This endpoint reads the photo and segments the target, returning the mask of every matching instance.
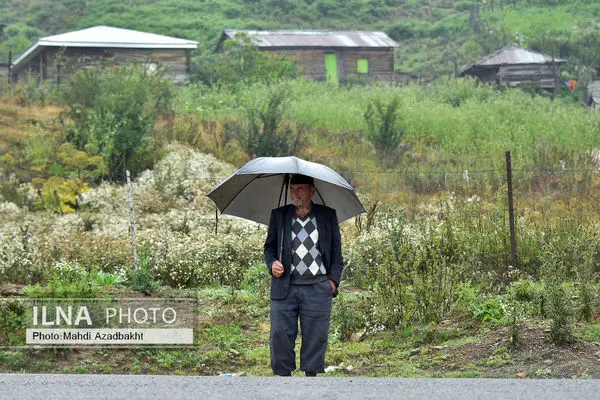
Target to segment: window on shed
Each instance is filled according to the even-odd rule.
[[[362,74],[368,74],[369,70],[369,66],[368,59],[366,58],[360,58],[358,59],[357,60],[357,73]]]

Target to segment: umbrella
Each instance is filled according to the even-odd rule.
[[[316,192],[313,198],[314,203],[328,206],[335,209],[339,222],[366,212],[363,206],[357,197],[351,185],[334,170],[324,165],[292,157],[260,157],[249,162],[228,177],[208,193],[208,197],[212,199],[222,213],[237,216],[268,225],[272,209],[291,203],[288,198],[289,178],[294,174],[300,174],[314,177]]]

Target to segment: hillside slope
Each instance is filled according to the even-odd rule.
[[[399,43],[397,69],[427,78],[449,74],[493,51],[509,43],[518,44],[573,59],[568,73],[575,77],[582,72],[580,65],[596,66],[600,57],[600,52],[590,49],[599,48],[600,34],[596,33],[597,18],[600,14],[600,5],[592,0],[490,0],[481,2],[468,0],[269,0],[94,0],[38,0],[20,1],[0,0],[0,23],[5,23],[4,36],[0,38],[0,63],[7,62],[10,48],[16,56],[41,36],[103,24],[192,39],[200,42],[199,50],[195,53],[193,59],[210,54],[213,50],[223,28],[277,29],[348,29],[383,30]]]

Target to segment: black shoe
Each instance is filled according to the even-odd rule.
[[[305,371],[305,376],[308,377],[316,377],[317,375],[317,373],[315,372]]]

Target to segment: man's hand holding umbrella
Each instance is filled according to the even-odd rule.
[[[282,264],[279,260],[275,260],[272,264],[271,267],[272,275],[276,278],[280,278],[284,273],[284,268]]]

